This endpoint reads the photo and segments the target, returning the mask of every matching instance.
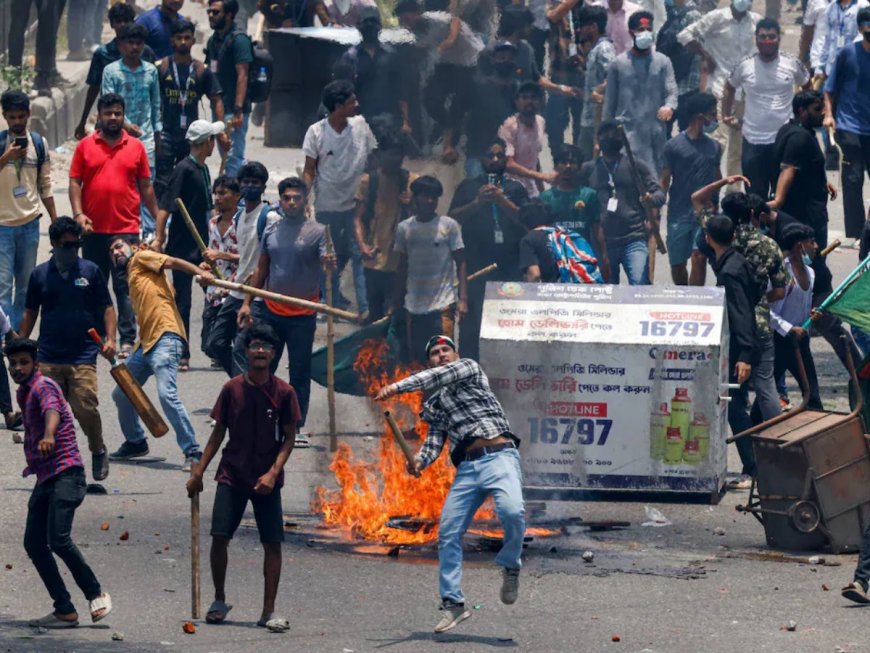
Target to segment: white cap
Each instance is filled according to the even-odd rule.
[[[203,143],[208,137],[217,136],[225,131],[225,124],[219,121],[215,122],[210,122],[206,120],[195,120],[189,127],[186,133],[186,140],[191,143]]]

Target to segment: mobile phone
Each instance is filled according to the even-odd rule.
[[[27,142],[28,140],[26,136],[22,136],[20,137],[16,137],[14,140],[14,145],[17,147],[22,148],[26,148],[27,146]]]

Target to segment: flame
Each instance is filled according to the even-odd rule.
[[[338,490],[319,487],[311,509],[322,514],[324,525],[341,529],[349,538],[393,544],[421,544],[437,539],[437,525],[443,504],[456,473],[445,452],[417,478],[407,473],[405,458],[385,425],[375,459],[362,460],[355,456],[349,444],[341,444],[329,468],[334,473]],[[397,365],[385,370],[383,362],[390,359],[389,345],[384,340],[373,339],[363,342],[353,367],[372,397],[382,386],[406,377],[420,368]],[[399,395],[384,403],[383,408],[392,412],[402,430],[406,432],[413,426],[421,443],[427,434],[427,424],[416,419],[423,404],[422,392]],[[422,527],[415,532],[388,526],[389,519],[397,517],[423,522]],[[495,513],[488,500],[475,515],[475,519],[495,519]],[[527,529],[528,535],[533,531],[546,531],[550,529]],[[496,537],[501,537],[501,531],[494,531]]]

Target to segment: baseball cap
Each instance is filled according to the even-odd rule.
[[[196,120],[190,124],[186,133],[186,140],[191,143],[202,143],[209,137],[219,135],[225,131],[225,125],[222,121],[212,122],[204,120]]]

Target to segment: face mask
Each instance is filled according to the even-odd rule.
[[[811,266],[812,262],[812,258],[807,254],[804,252],[802,252],[802,260],[805,266]]]
[[[613,155],[618,154],[622,146],[622,142],[621,139],[615,138],[605,138],[598,141],[602,152],[609,155]]]
[[[711,134],[715,132],[719,127],[719,120],[714,120],[704,124],[703,131],[707,134]]]
[[[241,188],[241,196],[244,200],[253,202],[257,201],[261,198],[263,191],[260,187],[252,186],[246,186]]]
[[[634,40],[635,45],[637,49],[642,50],[648,50],[652,46],[654,38],[651,31],[645,31],[639,33],[635,35]]]
[[[67,271],[74,265],[78,257],[78,249],[54,248],[53,251],[53,255],[55,263],[59,270],[63,271]]]
[[[751,0],[732,0],[732,6],[736,11],[741,13],[745,12],[750,8],[751,4]]]
[[[504,77],[510,76],[514,72],[515,68],[515,63],[508,61],[502,61],[500,62],[496,62],[493,66],[495,71],[499,76]]]

